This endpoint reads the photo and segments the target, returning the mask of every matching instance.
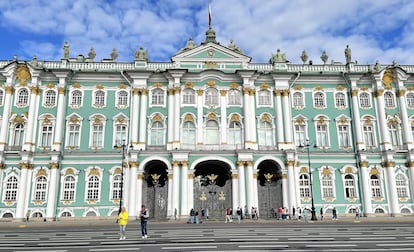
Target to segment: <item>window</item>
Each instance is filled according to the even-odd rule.
[[[207,88],[205,92],[205,105],[208,106],[218,106],[219,102],[219,97],[217,89],[213,88]]]
[[[295,133],[294,131],[295,137],[295,146],[305,146],[306,134],[306,125],[304,124],[295,124],[294,127]]]
[[[64,178],[63,185],[63,196],[62,200],[67,201],[74,201],[75,199],[75,192],[76,184],[74,176],[69,175]]]
[[[344,93],[336,93],[335,96],[335,106],[338,108],[345,108],[346,106],[346,98]]]
[[[102,90],[97,90],[95,93],[94,100],[95,98],[94,106],[99,108],[100,107],[104,107],[105,105],[105,92]]]
[[[121,196],[122,178],[120,174],[115,174],[113,178],[112,191],[112,200],[116,199],[120,199],[121,197]]]
[[[22,106],[26,106],[28,105],[29,93],[28,89],[24,88],[20,88],[17,94],[17,98],[16,105],[22,107]]]
[[[36,178],[36,179],[34,187],[34,200],[37,201],[44,201],[46,200],[47,184],[47,180],[45,176],[40,176]]]
[[[182,141],[184,145],[195,145],[196,143],[196,131],[194,123],[191,121],[187,121],[183,123],[183,130]]]
[[[324,108],[325,106],[325,97],[324,93],[320,92],[316,92],[314,95],[314,107],[317,108]]]
[[[231,121],[229,127],[229,144],[236,145],[241,145],[242,143],[242,130],[241,123],[238,121]]]
[[[73,92],[72,90],[71,97],[71,106],[78,107],[80,107],[82,104],[82,96],[83,96],[81,91],[79,90],[74,90]]]
[[[208,144],[219,144],[220,139],[219,130],[219,126],[216,120],[208,120],[206,123],[206,139],[205,143]]]
[[[19,123],[14,126],[14,128],[12,138],[11,146],[22,146],[24,137],[24,125],[20,123]]]
[[[364,92],[360,93],[359,97],[360,107],[363,108],[367,108],[371,107],[370,96],[368,93]]]
[[[40,136],[41,136],[40,142],[40,146],[43,147],[51,147],[52,141],[53,126],[51,125],[42,125],[41,128],[41,132]]]
[[[326,175],[322,175],[322,197],[325,198],[333,198],[334,196],[333,182],[332,175],[328,174],[324,174]]]
[[[394,96],[392,92],[387,91],[387,92],[384,93],[384,104],[386,108],[394,108],[395,106],[394,100]]]
[[[183,104],[188,104],[186,105],[195,104],[195,92],[194,90],[190,88],[187,88],[183,90]]]
[[[99,200],[99,195],[100,181],[98,176],[90,176],[87,182],[87,200]]]
[[[412,109],[413,107],[414,109],[414,94],[413,92],[409,92],[408,94],[407,92],[406,98],[407,102],[407,106]]]
[[[363,129],[365,144],[368,147],[375,147],[375,138],[374,129],[372,125],[369,125],[365,124],[364,126],[363,124]]]
[[[396,121],[395,123],[391,123],[388,125],[389,129],[389,132],[391,140],[392,145],[395,147],[401,146],[402,144],[401,134],[399,125]]]
[[[80,144],[80,125],[78,124],[69,124],[68,127],[68,139],[67,146],[70,147],[79,148]]]
[[[258,144],[262,146],[273,146],[273,132],[272,125],[269,121],[265,121],[261,120],[259,124],[258,133]]]
[[[151,128],[151,139],[150,141],[151,145],[163,145],[164,143],[164,130],[162,122],[158,121],[156,121],[152,123]]]
[[[124,107],[128,106],[128,92],[124,90],[122,90],[117,93],[117,106],[120,107]]]
[[[94,123],[92,126],[92,145],[90,146],[95,147],[103,147],[103,124],[99,123]]]
[[[55,106],[56,102],[56,96],[57,98],[56,91],[54,90],[47,90],[45,93],[44,102],[44,106],[47,107],[51,107]]]
[[[350,145],[349,126],[350,125],[338,125],[338,141],[339,147],[350,147],[351,143]]]
[[[300,108],[304,106],[303,95],[301,92],[297,92],[293,93],[293,106],[296,108]]]
[[[8,178],[5,185],[4,196],[4,201],[11,201],[15,202],[17,199],[18,183],[18,179],[14,176],[12,176]]]
[[[299,178],[299,183],[300,197],[303,198],[309,198],[310,196],[310,183],[308,175],[304,174],[301,174]]]
[[[380,180],[377,175],[371,175],[370,179],[371,181],[371,192],[372,198],[382,198],[382,193],[381,189]]]
[[[228,105],[241,105],[241,92],[239,90],[235,89],[230,89],[228,93]]]
[[[328,129],[326,124],[320,124],[316,125],[316,143],[318,147],[329,147],[329,136]]]
[[[4,94],[4,92],[1,88],[0,90],[0,106],[3,106]]]
[[[345,197],[348,199],[352,199],[356,198],[356,192],[354,176],[349,174],[346,174],[344,180],[345,193]]]
[[[268,90],[259,90],[258,93],[258,105],[263,105],[267,106],[271,105],[271,92]]]
[[[115,141],[114,141],[116,146],[120,146],[126,143],[127,141],[127,125],[123,124],[117,124],[115,128]]]
[[[400,199],[401,198],[405,197],[404,198],[408,197],[408,184],[406,179],[404,175],[402,174],[397,174],[395,180],[396,178],[396,183],[397,195]]]
[[[152,95],[151,104],[154,105],[164,105],[164,91],[162,89],[158,88],[152,90]]]

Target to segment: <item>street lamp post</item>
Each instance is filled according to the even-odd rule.
[[[125,139],[123,139],[121,145],[117,145],[117,144],[113,147],[118,148],[122,148],[122,152],[121,169],[121,177],[120,188],[120,192],[119,199],[120,197],[119,204],[119,213],[120,213],[122,209],[123,197],[124,172],[124,166],[125,156],[125,152],[126,148]]]
[[[315,208],[314,203],[313,191],[312,176],[311,166],[310,157],[310,144],[309,139],[306,139],[306,143],[305,147],[307,148],[308,164],[309,174],[310,187],[311,205],[311,219],[312,221],[316,221],[317,220]]]

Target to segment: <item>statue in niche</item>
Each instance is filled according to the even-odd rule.
[[[118,57],[118,53],[116,49],[117,48],[114,48],[111,53],[110,56],[113,61],[117,61],[116,60]]]
[[[141,46],[139,50],[135,50],[134,55],[134,59],[137,60],[148,60],[148,50],[144,51],[144,50]]]
[[[276,63],[286,63],[286,59],[285,54],[281,53],[280,49],[277,49],[277,53],[276,54],[272,54],[271,59],[270,57],[269,63],[273,64]]]
[[[69,57],[70,50],[70,46],[68,42],[69,41],[65,41],[64,45],[63,46],[63,57],[64,59],[68,59]]]
[[[349,45],[347,45],[346,49],[345,47],[345,52],[346,64],[352,63],[351,62],[351,48],[350,50]]]
[[[91,48],[90,49],[90,50],[88,54],[88,58],[92,60],[96,57],[96,54],[93,47]]]

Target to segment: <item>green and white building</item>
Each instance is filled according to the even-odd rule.
[[[197,46],[192,39],[167,62],[148,62],[148,53],[142,49],[134,52],[134,62],[117,62],[117,51],[113,51],[111,59],[96,61],[93,49],[88,56],[71,57],[67,43],[61,61],[38,60],[24,61],[16,59],[0,61],[0,218],[22,219],[27,215],[53,220],[65,217],[112,216],[117,214],[121,204],[126,206],[130,216],[137,216],[142,203],[148,206],[152,216],[160,219],[187,218],[191,209],[207,212],[212,217],[223,217],[225,208],[256,208],[261,217],[270,217],[273,208],[311,207],[312,198],[317,211],[330,212],[335,206],[339,215],[352,214],[357,207],[367,216],[382,214],[397,216],[414,213],[414,66],[394,63],[387,65],[363,65],[353,62],[348,52],[345,63],[327,62],[327,55],[323,52],[321,64],[308,63],[306,53],[302,54],[303,64],[291,64],[279,50],[268,62],[254,63],[232,42],[225,47],[216,41],[215,31],[209,28],[204,41]]]

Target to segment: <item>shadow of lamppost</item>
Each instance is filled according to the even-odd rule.
[[[310,143],[309,139],[306,139],[306,142],[304,146],[301,144],[299,147],[303,149],[306,148],[307,150],[308,163],[309,175],[310,189],[311,207],[311,219],[312,221],[316,221],[317,220],[315,208],[314,203],[313,191],[312,176],[312,172],[310,158]]]
[[[157,195],[157,189],[160,185],[160,183],[159,179],[161,175],[159,174],[153,173],[155,174],[151,174],[152,181],[154,189],[154,216],[155,220],[158,220],[159,201]]]
[[[267,201],[269,205],[267,206],[268,208],[268,217],[273,217],[272,214],[271,208],[270,205],[270,187],[272,183],[273,174],[267,173],[268,174],[264,174],[266,186],[267,186]]]

